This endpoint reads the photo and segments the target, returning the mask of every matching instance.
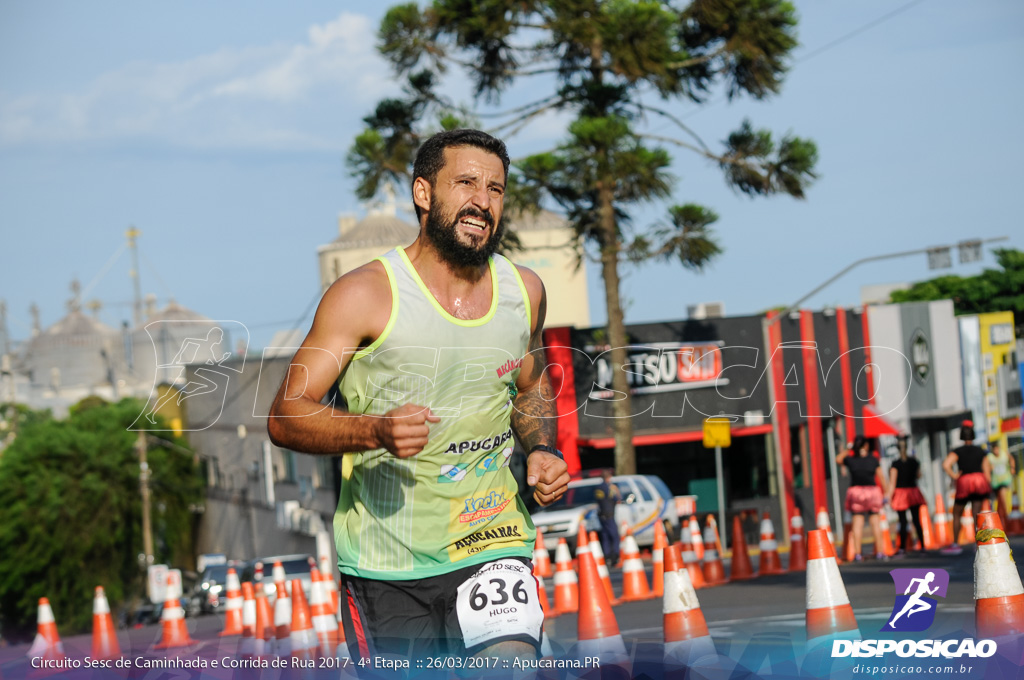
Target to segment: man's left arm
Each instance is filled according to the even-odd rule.
[[[542,450],[534,450],[538,445],[556,449],[557,425],[557,413],[552,389],[545,370],[546,364],[542,338],[546,307],[546,294],[540,278],[529,269],[518,267],[529,296],[532,323],[528,351],[522,362],[516,385],[518,392],[513,402],[511,425],[518,440],[527,452],[527,483],[534,488],[534,498],[543,507],[563,496],[569,481],[566,463],[558,456]]]

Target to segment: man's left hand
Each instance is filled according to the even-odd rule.
[[[560,498],[567,489],[570,478],[565,461],[550,453],[543,451],[535,451],[529,455],[527,462],[527,482],[529,486],[534,487],[534,499],[542,506],[547,506]]]

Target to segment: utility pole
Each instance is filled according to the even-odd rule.
[[[154,552],[151,521],[149,478],[150,473],[147,458],[147,452],[146,431],[138,430],[136,446],[139,459],[140,472],[139,476],[142,507],[142,524],[143,542],[144,560],[143,568],[146,569],[154,563]]]
[[[141,326],[142,320],[142,300],[139,273],[138,253],[136,239],[142,233],[133,226],[127,230],[126,235],[128,240],[128,244],[132,257],[132,268],[130,275],[133,281],[133,319],[135,327]]]

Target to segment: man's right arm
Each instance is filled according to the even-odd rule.
[[[351,414],[335,404],[324,405],[320,402],[340,376],[356,351],[376,339],[386,327],[392,306],[390,286],[382,264],[373,262],[342,277],[329,288],[320,303],[310,331],[292,361],[270,410],[268,430],[272,442],[279,447],[312,454],[336,454],[386,448],[399,458],[415,455],[425,446],[429,432],[427,423],[438,421],[425,406],[406,404],[382,416]]]

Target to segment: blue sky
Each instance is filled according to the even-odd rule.
[[[164,303],[169,297],[214,319],[238,320],[250,327],[256,345],[266,344],[274,330],[295,326],[318,293],[316,247],[335,238],[338,213],[362,213],[342,158],[377,99],[398,91],[393,76],[373,48],[383,4],[307,0],[287,3],[207,2],[145,3],[8,0],[0,7],[0,296],[7,303],[9,332],[17,340],[29,336],[31,303],[39,304],[44,328],[63,316],[72,277],[105,305],[100,318],[114,326],[131,316],[130,260],[119,252],[130,224],[140,229],[141,287]],[[713,147],[747,116],[755,125],[816,140],[821,177],[802,202],[787,198],[752,199],[730,192],[716,168],[682,150],[671,149],[677,181],[673,202],[703,202],[721,215],[715,228],[726,253],[701,275],[666,264],[627,270],[624,288],[629,323],[684,318],[687,303],[721,300],[729,314],[748,314],[795,301],[848,264],[863,257],[979,238],[1010,236],[1005,245],[1024,249],[1016,196],[1022,178],[1024,87],[1024,4],[1010,0],[890,2],[888,0],[798,2],[800,46],[781,94],[767,102],[717,101],[701,109],[677,101],[669,107]],[[924,255],[859,267],[805,304],[857,305],[861,285],[931,278]],[[514,157],[551,147],[566,121],[552,116],[506,140]],[[591,310],[595,324],[604,320],[601,284],[594,267]],[[446,89],[455,99],[467,100],[465,78],[452,71]],[[988,250],[981,264],[953,266],[952,273],[971,275],[995,263]],[[508,93],[509,106],[531,94],[526,83]],[[638,226],[658,218],[653,208],[637,216]],[[649,131],[669,135],[673,130],[654,120]]]

